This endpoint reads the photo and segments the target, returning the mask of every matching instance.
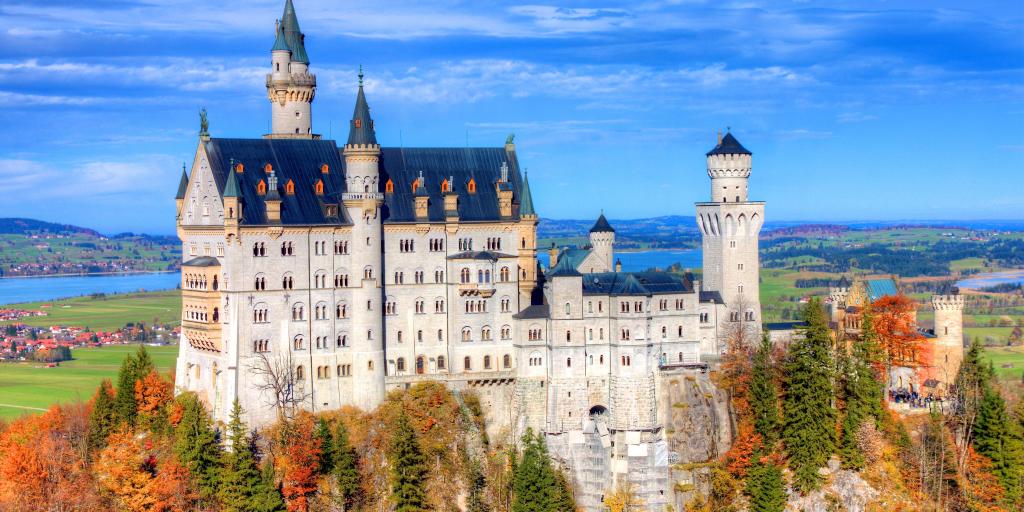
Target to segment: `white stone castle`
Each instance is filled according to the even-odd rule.
[[[456,390],[475,390],[484,405],[490,431],[516,435],[528,427],[546,434],[555,452],[583,444],[597,450],[598,480],[624,475],[644,483],[651,510],[670,498],[662,414],[658,409],[659,373],[673,368],[698,367],[717,358],[737,329],[754,334],[761,329],[758,287],[758,234],[763,223],[764,203],[747,200],[752,155],[729,133],[707,155],[711,201],[697,203],[697,223],[703,238],[703,281],[664,272],[622,272],[614,259],[615,231],[602,214],[590,231],[590,247],[554,250],[547,270],[538,263],[537,232],[538,216],[511,137],[502,146],[482,148],[383,148],[378,142],[360,76],[347,142],[342,147],[311,132],[312,103],[316,88],[291,0],[287,0],[276,34],[266,86],[271,106],[272,133],[256,139],[211,138],[204,121],[190,174],[183,174],[177,196],[177,226],[182,245],[182,333],[176,380],[179,391],[195,391],[222,422],[237,398],[253,424],[272,422],[283,409],[332,410],[349,404],[370,410],[390,391],[424,380],[439,380]],[[603,485],[578,496],[582,506],[596,510]]]

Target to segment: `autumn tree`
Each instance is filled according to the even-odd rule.
[[[137,422],[139,428],[158,433],[168,432],[169,428],[167,405],[173,400],[173,386],[171,382],[161,377],[154,369],[135,382],[135,400],[137,408]]]
[[[621,484],[613,491],[606,493],[604,500],[604,504],[607,508],[609,512],[631,512],[643,510],[644,506],[644,502],[637,495],[632,484],[628,483]]]
[[[106,446],[108,437],[116,425],[116,417],[114,407],[114,393],[110,379],[104,379],[98,388],[92,402],[92,406],[89,417],[88,430],[88,445],[90,452],[97,452]]]
[[[214,499],[219,483],[220,472],[221,450],[217,434],[214,430],[205,408],[194,393],[185,393],[177,398],[183,409],[182,417],[174,432],[175,438],[174,451],[178,459],[189,471],[203,499],[209,501]]]
[[[283,465],[282,491],[288,510],[292,512],[305,512],[310,510],[310,501],[317,492],[317,478],[319,474],[320,447],[319,440],[314,435],[314,418],[310,413],[303,412],[298,414],[294,420],[287,422],[282,432],[283,442],[283,456],[281,461]]]
[[[783,439],[793,475],[793,487],[804,493],[817,489],[822,479],[817,469],[824,466],[835,449],[836,412],[833,407],[833,370],[830,329],[819,299],[812,299],[806,306],[803,313],[807,326],[802,332],[802,336],[791,345],[785,366]]]
[[[139,438],[125,428],[112,434],[108,445],[99,455],[94,470],[101,485],[116,498],[120,509],[134,512],[153,511],[191,510],[195,495],[188,484],[188,471],[168,454],[161,453],[151,440]]]
[[[392,495],[396,512],[417,512],[428,510],[426,495],[424,490],[427,468],[417,438],[407,415],[403,412],[398,418],[392,438],[389,453],[392,470]]]
[[[873,328],[877,335],[879,345],[884,355],[884,363],[886,371],[893,366],[913,366],[918,367],[930,364],[929,347],[925,342],[925,338],[918,332],[915,320],[916,307],[913,301],[903,294],[882,296],[870,305]]]

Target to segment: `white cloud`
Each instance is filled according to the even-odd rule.
[[[54,105],[73,106],[93,105],[103,100],[101,98],[88,97],[80,96],[56,95],[47,95],[29,94],[6,91],[0,91],[0,105],[5,105],[9,107],[42,106]]]

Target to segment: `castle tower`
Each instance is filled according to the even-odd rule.
[[[609,271],[614,268],[613,255],[613,249],[615,238],[615,231],[607,220],[602,211],[601,214],[589,232],[589,239],[593,254],[597,257],[601,264],[601,267]]]
[[[934,358],[935,376],[942,384],[943,389],[947,389],[954,381],[963,358],[963,317],[964,299],[954,287],[951,294],[941,294],[932,296],[932,306],[934,311],[935,333]]]
[[[759,293],[759,271],[758,238],[764,217],[764,202],[748,202],[748,180],[751,173],[751,152],[744,148],[731,133],[727,133],[707,155],[707,173],[711,180],[711,201],[696,203],[697,223],[703,240],[703,290],[720,293],[727,312],[719,317],[730,323],[742,323],[747,339],[757,340],[761,329]],[[724,349],[723,340],[719,340],[719,351]]]
[[[380,146],[377,142],[362,84],[363,75],[360,70],[358,93],[348,139],[343,151],[346,163],[346,193],[342,194],[342,201],[353,224],[351,241],[359,248],[352,252],[352,268],[360,274],[359,284],[352,295],[357,314],[353,315],[352,329],[353,339],[353,384],[356,405],[365,410],[371,410],[384,400],[385,394],[385,364],[383,344],[383,267],[381,243],[383,237],[381,211],[384,195],[378,191]]]
[[[272,106],[272,128],[268,138],[314,138],[311,129],[311,105],[314,98],[316,86],[316,77],[308,72],[309,61],[304,45],[304,34],[300,31],[292,0],[286,0],[284,12],[275,29],[275,42],[272,48],[272,68],[266,79],[267,94]]]

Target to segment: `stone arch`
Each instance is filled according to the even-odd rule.
[[[737,225],[738,233],[745,235],[750,235],[749,229],[748,220],[745,213],[741,213],[738,217],[737,221]]]
[[[725,216],[725,236],[734,236],[736,233],[736,222],[734,218],[730,213]]]

